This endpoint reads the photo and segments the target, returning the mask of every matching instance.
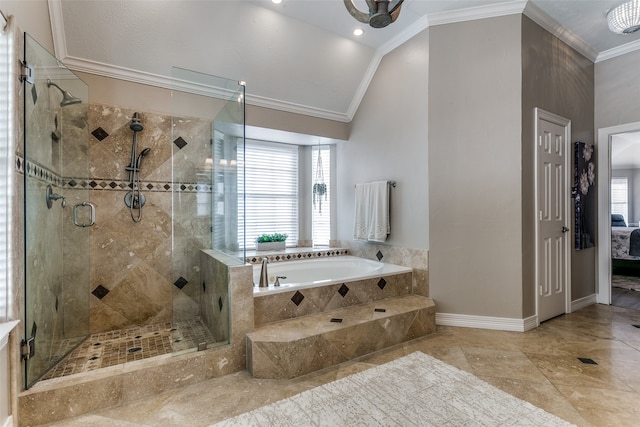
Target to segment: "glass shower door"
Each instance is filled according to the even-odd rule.
[[[238,225],[243,223],[242,205],[238,202],[238,173],[244,149],[244,87],[236,81],[175,67],[171,70],[173,78],[180,83],[172,92],[172,117],[173,245],[174,253],[173,272],[176,288],[173,295],[174,352],[196,348],[200,350],[229,343],[230,336],[228,272],[223,268],[216,268],[211,277],[201,270],[201,250],[213,250],[217,260],[224,259],[226,265],[241,265],[244,261],[243,244],[238,244]],[[192,337],[180,330],[193,330]]]
[[[48,372],[58,362],[89,335],[89,231],[92,220],[93,207],[89,205],[88,136],[88,86],[27,34],[25,34],[24,56],[28,71],[23,85],[24,99],[24,156],[22,163],[24,169],[25,231],[25,341],[22,352],[25,363],[25,388],[29,387]]]

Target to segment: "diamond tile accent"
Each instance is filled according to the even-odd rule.
[[[103,128],[99,127],[94,130],[91,133],[94,137],[100,141],[101,141],[108,137],[109,135]]]
[[[36,104],[38,97],[37,90],[35,85],[33,85],[31,90],[32,100],[33,98],[33,103]]]
[[[219,297],[218,302],[219,310],[222,311],[223,307],[223,301],[221,297]]]
[[[181,276],[174,282],[174,285],[180,289],[183,289],[184,287],[188,282],[186,279]]]
[[[341,318],[332,318],[331,317],[330,322],[335,323],[342,323],[343,319]]]
[[[299,306],[304,299],[304,295],[298,291],[296,291],[296,293],[292,296],[291,301],[297,306]]]
[[[109,290],[101,285],[98,285],[92,292],[93,295],[99,299],[103,299],[109,292]]]
[[[187,144],[187,143],[182,137],[178,137],[172,142],[180,149],[184,148]]]
[[[342,284],[342,286],[338,289],[338,293],[343,297],[345,297],[348,292],[349,292],[349,288],[344,284]]]
[[[382,308],[376,308],[375,307],[374,312],[378,312],[382,313],[386,312],[386,309]]]
[[[376,254],[376,256],[379,262],[383,257],[383,253],[382,255],[381,251],[378,251]]]
[[[596,363],[593,359],[587,358],[580,358],[579,356],[578,360],[579,360],[584,364],[588,364],[597,365],[597,361]]]
[[[381,290],[384,289],[387,283],[385,279],[383,278],[382,278],[378,281],[377,285]]]
[[[640,324],[633,324],[632,326],[636,328],[640,328]]]
[[[204,280],[202,283],[202,286],[203,292],[206,292],[206,284]]]
[[[57,313],[59,305],[59,301],[58,296],[56,296],[55,303],[55,310]]]

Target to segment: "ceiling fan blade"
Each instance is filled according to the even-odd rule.
[[[344,3],[346,7],[349,12],[354,18],[360,22],[367,23],[369,22],[369,14],[361,12],[362,11],[358,10],[353,2],[353,0],[344,0]]]
[[[398,4],[394,6],[390,12],[391,18],[391,22],[395,22],[398,17],[399,16],[403,0],[400,0]]]

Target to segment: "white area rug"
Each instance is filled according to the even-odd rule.
[[[402,358],[309,390],[289,398],[221,422],[214,426],[431,426],[569,426],[573,425],[547,412],[496,388],[474,376],[420,352],[416,352]]]
[[[626,289],[630,290],[639,291],[640,293],[640,277],[629,276],[619,275],[612,275],[612,286],[614,287]]]

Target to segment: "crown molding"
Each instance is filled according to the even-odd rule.
[[[48,0],[50,20],[52,31],[52,35],[54,46],[54,53],[57,58],[66,58],[67,56],[66,40],[64,34],[64,24],[61,0]]]
[[[624,55],[635,51],[640,50],[640,40],[636,40],[625,44],[599,53],[596,58],[595,62],[599,62],[614,58],[615,57]]]
[[[469,21],[523,13],[524,9],[527,4],[527,0],[519,0],[515,1],[507,2],[491,5],[474,7],[453,11],[436,13],[429,15],[429,22],[430,26],[441,25],[459,22]]]
[[[563,27],[554,19],[534,4],[532,2],[528,2],[523,13],[539,25],[571,47],[593,62],[595,62],[598,52],[572,32]]]
[[[228,99],[234,92],[213,87],[151,73],[73,57],[68,56],[60,60],[71,70],[81,72],[137,83],[154,86],[171,90],[175,90],[223,99]],[[349,122],[350,118],[345,114],[267,98],[253,95],[248,92],[245,95],[246,104],[254,106],[269,108],[287,112],[343,122]]]

